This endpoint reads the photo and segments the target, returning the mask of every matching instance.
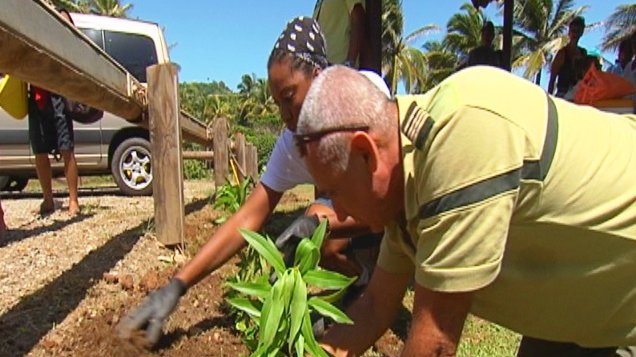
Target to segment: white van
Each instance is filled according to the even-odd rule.
[[[80,175],[98,175],[111,173],[122,192],[131,195],[146,195],[152,192],[152,176],[150,162],[150,147],[148,130],[109,113],[104,113],[103,118],[92,124],[81,124],[74,121],[75,152]],[[161,29],[156,23],[84,14],[71,14],[73,20],[78,29],[94,42],[141,82],[146,83],[146,67],[156,64],[169,62],[168,51]],[[0,178],[0,190],[20,191],[25,187],[29,179],[37,177],[35,170],[35,160],[29,140],[28,127],[28,117],[18,121],[0,108]],[[63,163],[52,160],[54,175],[63,175]]]

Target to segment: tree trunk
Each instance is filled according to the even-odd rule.
[[[542,73],[542,68],[540,68],[537,73],[535,79],[535,84],[540,85]]]

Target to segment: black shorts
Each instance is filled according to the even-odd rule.
[[[68,151],[74,149],[73,121],[64,114],[64,102],[63,97],[51,94],[50,101],[44,109],[40,110],[37,106],[34,100],[29,99],[29,133],[31,144],[34,154],[55,154],[61,151]]]

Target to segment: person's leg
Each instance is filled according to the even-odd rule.
[[[35,155],[36,172],[42,189],[43,195],[43,201],[40,206],[40,214],[47,214],[53,212],[55,208],[54,205],[52,189],[52,173],[51,166],[48,154],[44,154],[40,153]]]
[[[1,202],[0,200],[0,239],[3,239],[6,234],[7,228],[7,226],[4,217],[4,213]]]
[[[617,356],[617,347],[599,348],[588,348],[582,347],[573,343],[557,342],[550,341],[524,336],[519,347],[517,357],[613,357]]]
[[[64,171],[68,187],[69,193],[69,214],[74,215],[79,214],[78,191],[78,171],[76,159],[73,150],[62,150],[61,152],[64,162]]]
[[[73,123],[70,117],[65,116],[63,112],[64,106],[64,99],[53,94],[52,101],[55,113],[55,125],[57,144],[57,149],[59,150],[64,161],[64,171],[67,182],[69,194],[69,214],[72,215],[79,213],[78,192],[78,171],[76,159],[74,153],[74,140]]]

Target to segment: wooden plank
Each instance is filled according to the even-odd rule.
[[[212,151],[184,151],[182,155],[183,159],[188,159],[207,160],[213,160],[214,158],[214,152]]]
[[[365,46],[361,52],[360,63],[361,68],[372,70],[381,75],[382,46],[381,42],[382,30],[382,22],[381,18],[382,14],[382,1],[374,0],[366,0],[365,7],[366,21]]]
[[[145,105],[145,89],[119,64],[107,55],[77,29],[60,17],[58,13],[40,0],[2,0],[2,11],[0,11],[0,72],[9,74],[72,99],[112,113],[129,120],[135,120],[139,118]]]
[[[180,111],[180,119],[183,137],[186,141],[193,142],[200,144],[204,146],[212,146],[212,134],[208,132],[205,124],[194,117],[185,111]]]
[[[183,164],[181,154],[181,132],[179,124],[179,109],[177,79],[177,67],[172,64],[159,64],[147,68],[148,88],[148,108],[152,157],[153,191],[155,214],[155,223],[157,239],[165,245],[183,244],[184,228]]]
[[[228,136],[227,120],[224,118],[217,118],[214,123],[213,128],[213,149],[215,154],[214,157],[214,166],[215,184],[217,188],[226,183],[226,179],[229,171]]]

